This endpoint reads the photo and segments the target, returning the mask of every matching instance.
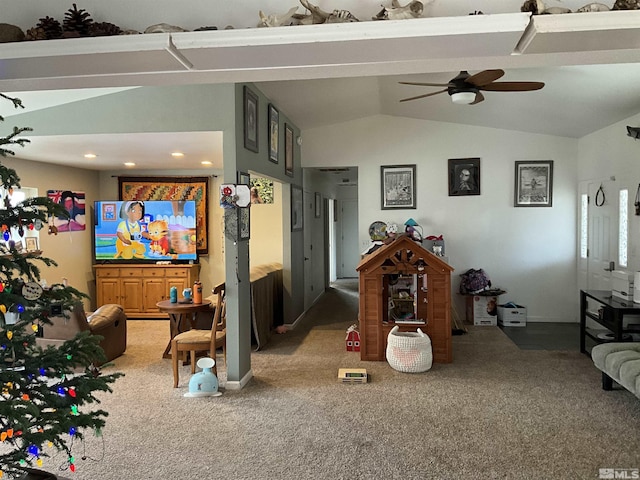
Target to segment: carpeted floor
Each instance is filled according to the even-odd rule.
[[[100,406],[111,413],[102,439],[89,436],[84,446],[76,443],[77,472],[64,474],[78,480],[153,479],[521,479],[598,479],[599,468],[640,468],[640,401],[625,390],[601,391],[600,376],[588,357],[574,351],[521,350],[497,327],[469,327],[469,334],[454,337],[454,363],[437,365],[423,374],[404,374],[391,369],[386,362],[360,362],[358,353],[344,351],[345,328],[357,321],[357,292],[348,281],[342,289],[331,289],[304,318],[299,327],[283,335],[274,335],[263,351],[252,353],[252,367],[255,377],[242,391],[227,391],[220,397],[185,399],[190,367],[183,367],[180,388],[173,389],[170,360],[161,359],[169,331],[165,321],[130,321],[127,353],[116,360],[113,368],[126,372]],[[373,380],[365,385],[340,384],[336,379],[338,367],[367,367]],[[51,470],[64,462],[60,456],[45,465]],[[221,366],[221,384],[226,379]]]

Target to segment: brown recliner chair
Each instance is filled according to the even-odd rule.
[[[60,345],[66,341],[74,338],[77,333],[88,330],[94,335],[98,335],[103,337],[99,344],[105,352],[106,361],[110,361],[123,354],[126,349],[127,331],[127,318],[122,306],[115,304],[107,304],[102,306],[88,316],[85,313],[83,305],[79,303],[69,314],[68,319],[63,316],[50,317],[51,324],[41,326],[43,336],[36,339],[37,344],[43,347],[50,345]]]

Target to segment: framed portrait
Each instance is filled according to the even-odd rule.
[[[480,158],[464,158],[460,159],[448,159],[448,176],[449,196],[480,195]]]
[[[196,249],[198,254],[208,254],[208,177],[118,177],[120,200],[173,200],[177,201],[194,200],[196,207]]]
[[[244,208],[238,208],[238,238],[241,240],[250,240],[250,210],[249,206]],[[238,172],[238,184],[250,186],[250,175],[245,172]],[[251,194],[253,197],[253,190]],[[254,203],[252,198],[251,202]]]
[[[53,202],[63,206],[68,213],[69,217],[53,217],[53,223],[59,232],[68,232],[81,231],[85,230],[86,226],[85,197],[85,192],[80,191],[60,190],[47,190],[47,197]]]
[[[34,237],[26,237],[25,240],[25,247],[27,251],[37,251],[38,249],[38,238]]]
[[[287,124],[285,124],[285,171],[286,175],[293,177],[294,175],[294,138],[293,140],[294,133],[292,128]]]
[[[291,231],[299,231],[303,229],[303,192],[302,188],[291,184]]]
[[[269,103],[268,110],[269,138],[269,160],[274,163],[278,164],[279,144],[279,112],[274,105],[270,104]]]
[[[253,177],[250,179],[251,199],[251,204],[274,204],[275,201],[274,196],[274,183],[271,179],[263,177]]]
[[[393,166],[381,166],[381,209],[416,209],[416,165],[395,165]]]
[[[515,161],[514,207],[552,207],[553,179],[553,161]]]
[[[258,153],[259,150],[258,145],[258,96],[246,86],[244,88],[243,102],[244,110],[244,147],[249,150]]]
[[[315,200],[314,204],[315,208],[314,213],[315,218],[319,218],[321,215],[321,208],[322,198],[320,193],[319,192],[315,192]]]

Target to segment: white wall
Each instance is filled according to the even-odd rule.
[[[470,268],[485,268],[495,285],[508,291],[500,301],[513,301],[527,306],[529,321],[577,322],[578,304],[576,269],[576,177],[577,141],[572,139],[379,115],[350,122],[304,131],[303,167],[357,165],[359,174],[358,190],[360,246],[363,251],[369,243],[368,226],[375,220],[392,221],[402,225],[409,218],[413,218],[423,227],[425,236],[443,234],[446,242],[446,252],[455,271],[452,280],[453,291],[458,291],[459,275]],[[513,208],[514,164],[515,160],[554,160],[553,208]],[[380,210],[380,165],[417,164],[417,208],[413,210]],[[448,197],[447,158],[479,157],[481,161],[481,196]],[[459,313],[463,315],[463,297],[454,294],[454,301]]]

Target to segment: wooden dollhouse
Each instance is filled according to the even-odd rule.
[[[391,329],[398,324],[400,331],[415,331],[419,328],[431,338],[434,363],[452,363],[451,318],[451,288],[450,279],[453,268],[406,235],[400,235],[362,259],[357,268],[359,275],[359,311],[361,360],[370,361],[385,361],[387,337]]]

